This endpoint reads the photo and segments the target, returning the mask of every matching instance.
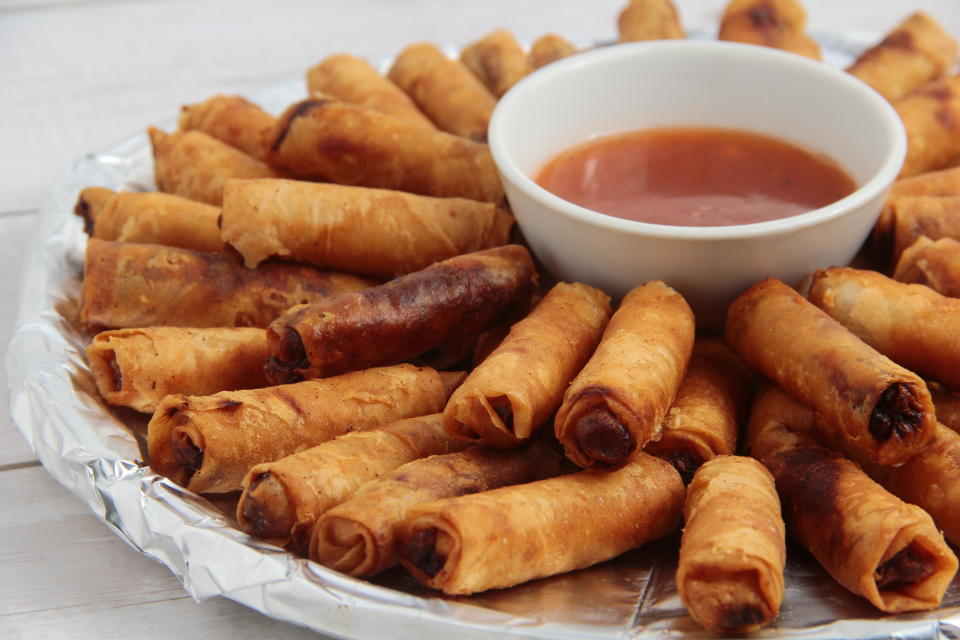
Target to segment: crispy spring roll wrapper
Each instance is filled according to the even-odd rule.
[[[503,29],[497,29],[486,36],[472,43],[461,51],[460,60],[487,88],[492,94],[499,98],[508,90],[532,70],[526,52],[510,31]]]
[[[671,0],[629,0],[628,4],[618,16],[618,33],[620,42],[627,42],[666,39],[685,39],[685,33],[680,21],[680,16]]]
[[[317,65],[309,69],[306,76],[308,92],[325,94],[346,102],[372,109],[404,120],[430,130],[436,130],[435,125],[420,111],[411,98],[392,82],[381,74],[365,60],[356,56],[341,53],[327,57]]]
[[[398,190],[438,197],[458,197],[500,203],[504,201],[504,191],[488,146],[439,131],[432,131],[374,110],[327,98],[313,98],[293,105],[282,115],[268,137],[270,143],[269,162],[296,177],[307,179],[325,178],[336,183]]]
[[[462,373],[444,373],[405,364],[354,372],[329,378],[260,389],[224,392],[208,396],[170,395],[161,402],[148,425],[148,445],[152,470],[193,491],[217,493],[239,490],[246,474],[254,465],[277,460],[315,446],[349,432],[370,429],[392,421],[440,412],[452,390],[463,378]]]
[[[459,453],[433,456],[408,463],[363,486],[348,500],[328,510],[317,522],[310,543],[310,558],[350,576],[373,576],[399,563],[400,539],[403,524],[409,509],[435,500],[490,490],[499,487],[534,481],[559,475],[565,470],[562,454],[547,441],[539,439],[524,447],[502,451],[477,445]]]
[[[885,265],[891,262],[891,257],[894,253],[895,227],[896,218],[892,205],[899,199],[920,196],[943,197],[953,197],[960,196],[960,166],[924,173],[895,181],[892,187],[886,204],[876,222],[871,239],[871,249],[877,262]]]
[[[836,452],[821,446],[805,434],[815,420],[813,412],[779,389],[768,387],[754,401],[748,431],[751,454],[762,462],[774,476],[788,530],[842,586],[864,597],[880,610],[890,613],[932,609],[938,606],[957,569],[957,560],[929,515],[919,507],[903,502],[868,477],[857,464]]]
[[[629,292],[610,321],[594,354],[566,391],[554,423],[557,439],[563,444],[567,457],[581,467],[621,465],[648,442],[659,438],[663,420],[678,390],[691,354],[694,340],[694,318],[689,306],[679,293],[660,281],[651,281]]]
[[[893,277],[896,281],[924,285],[945,296],[956,298],[960,297],[960,242],[951,238],[942,238],[936,241],[922,236],[903,252],[895,267]]]
[[[266,332],[259,328],[212,328],[146,327],[102,332],[94,337],[86,352],[98,391],[109,404],[129,407],[142,412],[152,413],[164,397],[171,394],[208,395],[221,391],[262,387],[268,385],[263,369],[266,358]]]
[[[688,488],[684,506],[684,529],[680,547],[676,584],[681,598],[693,618],[709,630],[727,633],[743,633],[760,628],[778,614],[784,595],[785,529],[774,479],[764,466],[753,458],[720,454],[698,469]]]
[[[369,287],[374,283],[355,276],[320,270],[306,265],[270,262],[259,265],[257,269],[246,269],[237,257],[225,254],[205,253],[158,245],[111,242],[93,238],[88,241],[81,294],[81,320],[90,327],[115,328],[157,326],[218,327],[247,326],[264,327],[293,305],[321,300],[339,294]]]
[[[845,268],[830,268],[814,272],[809,299],[865,342],[894,361],[926,378],[934,379],[952,388],[960,388],[960,330],[955,320],[960,314],[960,299],[946,297],[923,285],[901,283],[874,271]]]
[[[610,317],[609,297],[601,291],[587,285],[561,283],[556,285],[527,317],[514,324],[506,338],[468,377],[452,396],[443,413],[444,426],[451,432],[465,438],[479,438],[489,445],[499,447],[517,446],[530,438],[556,411],[570,382],[591,356]]]
[[[84,222],[84,230],[88,235],[93,236],[96,220],[103,208],[116,194],[116,192],[107,188],[96,186],[91,186],[81,190],[74,208],[74,213],[82,218]]]
[[[889,101],[893,102],[903,97],[921,85],[944,75],[957,60],[958,50],[957,43],[936,20],[922,10],[912,14],[902,22],[879,43],[861,54],[847,71],[876,90]]]
[[[436,198],[388,190],[288,180],[263,179],[227,181],[221,225],[223,239],[239,251],[248,267],[253,267],[268,257],[282,257],[351,273],[387,277],[413,272],[453,256],[507,244],[514,218],[503,208],[493,203],[456,198]]]
[[[459,338],[478,334],[500,323],[515,320],[527,310],[536,279],[536,272],[528,250],[518,245],[506,246],[458,256],[367,290],[345,294],[319,303],[294,307],[271,324],[268,330],[268,379],[278,384],[402,361]]]
[[[448,594],[467,594],[515,585],[531,580],[587,567],[669,534],[679,525],[685,490],[676,470],[663,460],[641,453],[629,463],[614,471],[590,469],[560,477],[437,501],[411,508],[404,526],[401,562],[420,583]]]
[[[800,3],[795,0],[732,0],[727,6],[721,21],[718,38],[722,40],[765,46],[791,52],[818,60],[823,59],[819,45],[805,33],[806,23],[806,11]]]
[[[529,53],[529,64],[532,70],[538,69],[551,63],[574,54],[579,50],[573,43],[559,35],[551,32],[540,37],[532,43]]]
[[[647,445],[644,451],[668,461],[677,469],[685,483],[689,483],[700,466],[716,456],[734,454],[740,425],[745,422],[754,374],[722,343],[713,340],[701,339],[695,343],[690,361],[673,403],[663,421],[663,429],[660,439]]]
[[[907,152],[899,177],[904,178],[943,168],[960,153],[960,75],[927,83],[894,103],[895,108],[903,123],[907,136]]]
[[[180,131],[198,130],[229,145],[258,160],[264,161],[266,153],[264,136],[274,125],[276,118],[251,101],[239,96],[216,95],[203,102],[182,106],[178,124]]]
[[[263,538],[289,538],[289,547],[302,554],[307,554],[309,540],[318,517],[334,506],[349,498],[362,484],[406,463],[428,456],[452,453],[466,448],[470,442],[450,435],[442,426],[440,413],[393,422],[371,430],[348,433],[314,447],[275,461],[256,465],[246,475],[236,514],[238,524],[244,531]]]
[[[280,177],[277,172],[262,162],[229,145],[198,130],[168,134],[151,126],[148,131],[153,151],[155,181],[159,190],[220,207],[224,183],[231,178],[259,178]]]
[[[927,381],[927,386],[931,393],[936,410],[938,422],[956,432],[960,433],[960,392],[949,389],[933,381]]]
[[[933,240],[944,238],[960,239],[960,195],[955,196],[903,196],[890,198],[886,206],[892,219],[890,226],[891,238],[885,241],[892,249],[892,261],[894,265],[904,251],[920,238],[925,236]]]
[[[906,461],[929,441],[935,422],[935,412],[927,389],[919,377],[876,351],[835,320],[779,280],[769,278],[753,286],[733,302],[728,311],[725,337],[728,344],[746,363],[822,414],[846,442],[879,464],[895,465]]]

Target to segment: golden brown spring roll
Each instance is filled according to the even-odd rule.
[[[896,265],[893,276],[896,281],[924,285],[945,296],[956,298],[960,297],[960,242],[951,238],[942,238],[934,242],[928,238],[922,236],[903,252]]]
[[[960,76],[953,76],[927,83],[894,103],[895,108],[903,123],[907,136],[907,153],[899,176],[903,178],[943,168],[960,153]]]
[[[374,110],[324,98],[315,98],[292,105],[279,119],[270,136],[269,162],[297,177],[309,179],[324,178],[337,183],[398,190],[438,197],[457,197],[501,203],[504,199],[503,187],[488,147],[447,133],[428,130]]]
[[[486,87],[497,98],[501,97],[515,84],[528,74],[531,70],[526,52],[510,31],[503,29],[498,29],[470,44],[460,52],[460,60]]]
[[[208,396],[170,395],[161,402],[148,425],[148,444],[152,470],[193,491],[218,493],[239,490],[245,475],[254,465],[279,459],[315,446],[351,431],[370,429],[396,420],[439,412],[455,386],[462,380],[462,373],[444,373],[405,364],[354,372],[330,378],[268,388],[218,393]]]
[[[676,471],[667,462],[642,453],[621,468],[612,471],[591,469],[550,479],[441,500],[411,508],[404,526],[401,562],[420,583],[448,594],[465,594],[512,586],[523,582],[587,567],[669,534],[679,524],[685,489]]]
[[[937,608],[957,569],[957,560],[928,514],[919,507],[904,503],[868,477],[857,465],[840,454],[820,446],[808,437],[790,430],[794,417],[799,413],[799,421],[812,419],[813,411],[803,415],[804,407],[778,389],[771,387],[759,394],[753,405],[748,431],[752,455],[760,460],[774,476],[788,530],[842,586],[864,597],[880,610],[891,613]]]
[[[784,50],[818,60],[822,58],[820,46],[805,33],[806,23],[806,12],[802,4],[794,0],[732,0],[727,6],[721,21],[718,39],[764,46]]]
[[[578,51],[577,47],[568,40],[557,34],[549,33],[540,37],[532,43],[529,53],[529,64],[532,69],[538,69],[560,59],[570,56]]]
[[[705,462],[719,455],[729,455],[735,452],[740,425],[745,421],[751,392],[753,374],[734,354],[721,343],[713,340],[701,339],[695,343],[690,361],[673,403],[664,419],[660,439],[647,445],[644,451],[668,461],[677,469],[685,483],[689,483],[697,469]]]
[[[84,230],[88,235],[93,236],[96,220],[103,208],[116,194],[116,192],[107,188],[96,186],[91,186],[81,190],[74,208],[74,213],[82,218],[84,222]]]
[[[400,539],[406,515],[412,507],[439,499],[485,491],[499,487],[533,481],[558,475],[564,470],[562,455],[547,442],[541,439],[521,448],[501,451],[477,445],[459,453],[433,456],[408,463],[363,486],[348,500],[328,510],[317,522],[310,543],[310,558],[324,565],[352,576],[373,576],[399,563]]]
[[[957,43],[936,20],[922,10],[910,15],[893,30],[878,44],[862,53],[847,71],[873,88],[891,102],[900,99],[921,85],[944,75],[957,60],[958,48]]]
[[[163,398],[170,394],[208,395],[221,391],[262,387],[268,385],[263,370],[266,357],[266,332],[259,328],[213,328],[147,327],[102,332],[94,337],[86,352],[98,391],[109,404],[130,407],[138,411],[152,413]]]
[[[905,196],[891,197],[887,204],[891,218],[889,230],[892,236],[886,243],[891,246],[893,265],[898,260],[902,253],[918,239],[924,236],[934,240],[946,237],[960,240],[960,195],[954,196]]]
[[[934,379],[952,388],[960,388],[960,329],[955,321],[960,314],[960,299],[948,298],[923,285],[900,283],[877,272],[848,268],[832,268],[815,272],[809,295],[811,301],[865,342],[894,361],[924,377]]]
[[[408,47],[398,54],[388,74],[389,78],[409,95],[422,111],[442,130],[478,142],[486,142],[488,122],[496,104],[496,97],[460,62],[449,58],[438,47],[429,43],[418,43]]]
[[[536,272],[528,251],[520,245],[507,246],[458,256],[362,292],[348,293],[320,303],[295,307],[271,324],[268,330],[268,378],[275,383],[289,382],[402,361],[457,338],[478,334],[502,322],[514,320],[526,311],[535,282]]]
[[[666,39],[685,39],[685,33],[681,23],[679,14],[671,0],[629,0],[628,4],[618,16],[618,30],[620,42],[627,42]]]
[[[513,217],[503,208],[493,203],[456,198],[436,198],[387,190],[287,180],[229,180],[225,188],[221,226],[223,239],[240,252],[249,268],[270,257],[280,257],[347,272],[373,276],[390,277],[422,269],[436,262],[462,254],[503,245],[508,242]]]
[[[309,69],[306,76],[308,91],[311,95],[317,93],[329,95],[337,99],[381,112],[404,120],[430,130],[436,130],[435,126],[402,90],[372,67],[366,60],[349,54],[336,54],[326,58],[317,65]]]
[[[608,296],[600,290],[581,283],[571,284],[561,283],[556,285],[528,316],[513,325],[508,336],[467,378],[450,399],[443,413],[444,426],[451,432],[465,438],[481,438],[486,444],[498,447],[516,446],[528,440],[556,411],[569,384],[593,353],[611,313]]]
[[[872,236],[872,250],[878,262],[887,264],[893,251],[894,227],[895,219],[890,204],[897,199],[906,197],[919,196],[949,197],[960,196],[960,166],[924,173],[895,181],[891,189],[887,203],[877,220]]]
[[[936,410],[938,422],[956,432],[960,433],[960,392],[949,389],[933,381],[927,381],[927,386],[931,393]]]
[[[729,346],[749,365],[822,414],[846,442],[879,464],[894,465],[904,462],[929,442],[935,422],[935,414],[929,393],[919,377],[876,351],[824,312],[777,279],[769,278],[753,286],[731,304],[728,313],[725,337]]]
[[[111,328],[157,326],[216,327],[249,326],[264,327],[293,305],[316,301],[342,293],[367,288],[374,283],[355,276],[320,270],[304,265],[270,262],[262,264],[256,269],[246,269],[238,258],[230,255],[205,253],[157,245],[111,242],[95,239],[88,241],[81,294],[81,320],[92,328]]]
[[[258,160],[263,161],[266,155],[265,136],[275,123],[276,118],[251,101],[239,96],[216,95],[203,102],[182,106],[178,124],[180,131],[198,130],[229,145]]]
[[[707,462],[698,469],[688,489],[684,505],[684,527],[676,576],[677,589],[691,616],[708,630],[727,633],[744,633],[760,628],[778,614],[784,595],[785,529],[774,479],[764,466],[753,458],[725,455],[720,455]]]
[[[371,430],[348,433],[314,447],[275,461],[256,465],[245,476],[236,515],[240,528],[259,537],[289,539],[288,547],[301,554],[308,554],[308,545],[316,520],[329,509],[347,499],[363,484],[390,470],[417,459],[428,456],[452,453],[466,448],[468,441],[452,436],[443,428],[440,413],[427,416],[398,420]]]
[[[568,457],[581,467],[619,465],[625,462],[648,442],[659,438],[663,420],[675,396],[684,374],[694,343],[694,319],[692,311],[681,295],[662,282],[653,280],[629,292],[610,321],[594,354],[566,391],[554,424],[557,438],[563,445]]]

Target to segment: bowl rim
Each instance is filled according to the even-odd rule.
[[[891,104],[871,87],[844,71],[823,62],[785,51],[757,45],[720,41],[661,40],[631,43],[617,43],[578,53],[553,63],[523,78],[499,100],[490,120],[488,142],[495,163],[504,181],[544,207],[579,222],[636,236],[693,240],[732,239],[773,235],[818,225],[856,211],[888,189],[900,172],[907,150],[906,134],[901,119]],[[611,61],[676,49],[688,55],[728,55],[773,60],[783,65],[839,82],[860,95],[867,107],[877,110],[892,143],[885,159],[871,177],[849,195],[817,209],[784,218],[746,224],[718,226],[686,226],[657,224],[626,219],[595,211],[568,201],[542,187],[521,169],[508,151],[505,130],[516,104],[543,85],[558,81],[556,77],[606,64]]]

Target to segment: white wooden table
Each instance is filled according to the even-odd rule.
[[[221,0],[190,2],[179,0],[0,0],[0,303],[0,347],[5,350],[14,326],[21,260],[31,244],[32,230],[49,185],[72,160],[175,117],[180,103],[198,101],[218,92],[241,93],[299,75],[331,52],[346,51],[373,58],[388,56],[415,40],[460,45],[503,25],[527,42],[550,30],[575,39],[609,40],[615,36],[615,17],[626,0],[340,0],[256,3]],[[0,638],[98,638],[127,636],[180,639],[317,638],[316,633],[275,621],[223,598],[195,604],[167,569],[126,546],[91,515],[81,503],[49,477],[13,426],[5,390],[0,396],[0,600]],[[883,33],[916,7],[928,10],[960,40],[960,0],[806,0],[812,31],[854,30]],[[725,0],[678,0],[686,25],[714,29]]]

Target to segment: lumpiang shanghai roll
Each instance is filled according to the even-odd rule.
[[[507,29],[497,29],[486,36],[472,43],[461,51],[460,61],[498,98],[531,71],[527,54],[513,35]]]
[[[932,609],[938,606],[957,569],[957,560],[928,514],[919,507],[902,502],[868,477],[857,465],[840,454],[820,446],[811,439],[790,430],[797,402],[781,391],[772,389],[759,395],[754,403],[748,430],[752,455],[760,460],[774,476],[788,530],[842,586],[864,597],[880,610],[890,613]]]
[[[566,470],[562,454],[547,441],[540,439],[524,447],[501,451],[477,445],[459,453],[433,456],[405,464],[364,485],[348,500],[327,511],[318,521],[310,542],[310,558],[334,569],[353,576],[373,576],[399,563],[400,538],[407,513],[413,507],[439,499],[486,491],[503,486],[530,482],[558,475]]]
[[[892,247],[893,264],[901,254],[919,238],[925,236],[933,240],[947,237],[960,240],[960,195],[954,196],[903,196],[890,198],[887,205],[892,220],[890,232],[893,236],[888,242]]]
[[[443,429],[439,413],[427,416],[399,420],[371,430],[348,433],[314,447],[275,461],[256,465],[246,475],[236,514],[238,524],[243,530],[263,538],[289,538],[289,547],[304,555],[317,518],[329,509],[347,499],[364,483],[408,462],[428,456],[452,453],[466,448],[468,441],[452,436]]]
[[[927,381],[927,386],[931,393],[936,410],[938,422],[956,432],[960,433],[960,392],[948,389],[937,383],[931,381]]]
[[[698,469],[688,489],[684,505],[684,529],[680,548],[676,584],[680,596],[691,615],[698,623],[715,632],[742,633],[758,629],[778,614],[784,596],[785,529],[774,479],[764,466],[753,458],[722,455],[714,458]]]
[[[713,340],[701,339],[695,343],[690,361],[673,403],[664,420],[660,439],[646,445],[645,451],[670,462],[679,472],[685,483],[689,483],[698,467],[716,456],[733,454],[736,449],[738,430],[745,420],[750,397],[753,374],[735,355],[721,343]]]
[[[538,69],[551,63],[574,54],[578,51],[577,47],[568,40],[557,34],[549,33],[540,37],[532,43],[529,53],[529,63],[532,69]]]
[[[288,107],[268,137],[270,145],[267,161],[297,177],[308,179],[326,179],[337,183],[398,190],[438,197],[457,197],[501,203],[504,199],[503,187],[487,145],[442,132],[426,130],[422,127],[374,110],[325,98],[313,98]]]
[[[960,76],[953,76],[927,83],[894,103],[894,107],[901,119],[907,135],[907,153],[899,176],[903,178],[942,168],[960,154]]]
[[[694,340],[694,319],[692,311],[681,295],[662,282],[653,280],[629,292],[607,326],[596,351],[568,388],[554,422],[557,438],[563,445],[568,457],[580,467],[621,465],[648,442],[659,438],[663,419],[673,401],[689,360]]]
[[[401,562],[423,584],[450,594],[467,594],[515,585],[527,581],[590,566],[669,534],[679,523],[685,490],[677,471],[663,460],[641,453],[629,463],[614,471],[590,469],[555,478],[436,501],[411,508],[404,525]]]
[[[885,264],[890,261],[893,250],[895,216],[891,204],[900,198],[918,196],[951,197],[960,195],[960,168],[947,168],[898,179],[891,188],[887,203],[877,220],[872,235],[872,250],[878,262]]]
[[[96,220],[106,203],[110,201],[117,193],[113,190],[97,186],[90,186],[81,190],[74,208],[74,213],[82,218],[84,222],[84,230],[89,235],[93,235]]]
[[[729,308],[725,335],[728,345],[749,365],[771,379],[795,397],[819,411],[847,443],[881,465],[901,464],[928,443],[935,423],[934,409],[925,385],[919,377],[877,352],[824,312],[777,279],[769,278],[753,286],[733,302]]]
[[[528,316],[513,325],[508,336],[468,377],[452,396],[443,413],[444,426],[451,432],[466,438],[479,438],[489,445],[500,447],[517,446],[531,437],[556,411],[569,384],[593,353],[611,313],[608,295],[585,284],[558,283]]]
[[[681,24],[679,14],[671,0],[629,0],[628,4],[618,16],[618,33],[620,42],[642,41],[664,39],[682,39],[686,36]]]
[[[268,384],[262,369],[266,359],[266,332],[259,328],[208,328],[148,327],[108,331],[97,334],[85,351],[100,395],[110,404],[130,407],[138,411],[152,413],[163,398],[170,394],[207,395],[221,391],[262,387]]]
[[[88,326],[96,328],[146,327],[158,325],[196,327],[265,326],[293,305],[316,301],[345,292],[366,288],[374,283],[355,276],[320,270],[304,265],[271,262],[260,265],[257,269],[246,269],[238,258],[224,254],[204,253],[157,245],[111,242],[91,238],[87,246],[81,297],[81,320]]]
[[[936,241],[922,236],[903,252],[895,267],[893,277],[897,281],[924,285],[945,296],[956,298],[960,297],[960,242],[951,238],[942,238]]]
[[[409,46],[399,53],[387,75],[389,79],[406,92],[418,106],[441,130],[478,142],[486,142],[488,123],[496,103],[496,98],[461,62],[449,59],[438,47],[429,43],[420,43]]]
[[[319,303],[294,307],[269,326],[267,378],[276,383],[289,382],[402,361],[457,338],[478,334],[496,325],[515,320],[526,311],[536,279],[536,272],[528,251],[520,245],[506,246],[458,256],[368,290],[346,294]]]
[[[264,160],[266,150],[263,137],[275,122],[275,117],[254,103],[239,96],[216,95],[201,103],[182,106],[178,124],[181,131],[199,130],[233,147],[258,160]]]
[[[422,269],[436,262],[462,254],[507,244],[514,218],[503,208],[493,203],[456,198],[435,198],[388,190],[287,180],[229,180],[225,188],[221,226],[223,239],[239,251],[249,268],[272,256],[301,261],[322,267],[372,276],[390,277]]]
[[[351,431],[368,429],[400,419],[439,412],[463,374],[441,373],[408,365],[398,365],[355,372],[325,379],[259,389],[218,393],[210,396],[171,395],[161,402],[148,425],[148,446],[152,470],[193,491],[217,493],[239,490],[246,473],[255,465],[283,458]]]
[[[806,12],[801,4],[795,0],[733,0],[728,4],[721,21],[718,39],[776,48],[819,60],[823,57],[817,43],[805,33],[806,23]]]

